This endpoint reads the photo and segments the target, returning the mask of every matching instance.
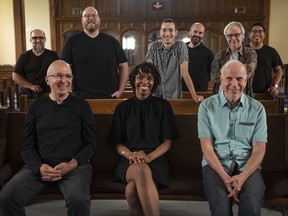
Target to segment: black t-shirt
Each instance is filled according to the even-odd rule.
[[[50,87],[46,84],[45,79],[49,65],[54,61],[59,59],[59,58],[58,54],[54,51],[46,49],[45,50],[40,56],[36,56],[31,49],[21,54],[16,63],[15,67],[14,72],[21,75],[28,81],[35,85],[39,85],[43,90],[43,92],[50,92]],[[19,94],[30,94],[33,92],[29,89],[25,89],[27,88],[20,87],[20,91]]]
[[[113,37],[104,33],[100,33],[97,37],[93,38],[89,37],[86,33],[82,32],[68,38],[62,50],[61,59],[72,65],[73,75],[74,73],[73,86],[73,93],[83,98],[111,98],[111,95],[118,89],[119,83],[118,64],[126,62],[128,61],[121,46],[117,40]]]
[[[261,49],[255,49],[255,50],[257,54],[257,65],[253,79],[252,87],[254,92],[257,93],[265,93],[271,85],[272,79],[271,72],[272,74],[272,69],[283,64],[281,59],[277,51],[273,48],[269,46],[264,44]]]
[[[189,41],[187,44],[189,52],[189,73],[194,85],[195,91],[207,91],[208,87],[208,84],[210,80],[211,65],[214,58],[214,56],[213,52],[202,43],[197,46],[191,49],[188,45]],[[189,90],[184,80],[182,80],[182,90],[185,91],[189,91]]]

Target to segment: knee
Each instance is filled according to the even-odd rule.
[[[135,180],[143,180],[147,181],[147,177],[149,180],[150,176],[152,180],[152,175],[151,171],[149,167],[146,163],[137,163],[139,164],[134,164],[134,174],[135,174],[134,176]]]

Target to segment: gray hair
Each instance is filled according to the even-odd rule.
[[[245,30],[243,26],[240,22],[233,21],[229,23],[225,26],[223,33],[225,37],[226,35],[226,33],[228,29],[229,28],[233,26],[235,26],[239,28],[240,29],[243,36],[244,38],[245,36]]]

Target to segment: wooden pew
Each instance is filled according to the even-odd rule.
[[[199,141],[197,134],[197,114],[191,114],[176,114],[175,119],[181,133],[181,137],[173,142],[172,147],[168,152],[168,156],[171,169],[172,181],[169,188],[159,188],[160,199],[165,200],[182,200],[201,201],[206,200],[202,188],[201,163],[202,154]],[[280,207],[287,208],[288,204],[288,154],[288,138],[286,134],[288,129],[288,115],[282,114],[267,114],[268,134],[268,140],[267,149],[262,166],[264,180],[267,187],[265,201],[265,206],[270,207]],[[98,144],[97,150],[91,160],[94,175],[91,186],[91,195],[92,199],[125,199],[123,184],[113,182],[114,174],[115,164],[119,156],[116,152],[114,146],[107,143],[107,138],[113,116],[112,114],[94,114],[96,125],[97,140]],[[25,117],[26,113],[20,112],[11,112],[7,114],[7,142],[5,146],[5,164],[0,165],[0,183],[5,183],[21,168],[22,164],[20,152],[23,135]],[[63,199],[63,197],[55,186],[50,186],[34,198],[32,203],[46,200]]]
[[[93,113],[105,114],[114,113],[114,110],[117,105],[121,102],[127,99],[86,99],[90,105],[92,109]],[[194,102],[192,99],[172,99],[167,101],[171,102],[170,103],[173,110],[175,114],[188,113],[198,113],[199,103]],[[284,113],[285,97],[281,96],[280,96],[273,100],[258,100],[264,105],[266,112],[267,113]],[[36,99],[29,99],[26,95],[22,95],[19,97],[20,111],[24,112],[28,112],[27,111],[29,107],[35,100]]]

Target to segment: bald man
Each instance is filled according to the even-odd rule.
[[[58,54],[54,51],[45,48],[46,38],[44,31],[40,29],[33,29],[30,34],[30,41],[33,48],[21,54],[16,63],[14,71],[12,75],[13,80],[20,86],[19,94],[21,95],[25,94],[32,98],[37,97],[43,93],[50,92],[50,88],[46,85],[45,78],[47,70],[50,64],[54,61],[59,59]]]
[[[61,60],[56,60],[49,67],[45,79],[47,84],[51,89],[51,93],[47,96],[40,98],[31,105],[27,114],[24,132],[24,136],[21,153],[25,164],[21,170],[3,187],[0,193],[0,216],[25,215],[25,204],[31,200],[39,191],[51,184],[56,184],[62,193],[66,202],[67,210],[67,215],[74,216],[90,216],[90,185],[92,177],[92,168],[89,161],[93,154],[96,148],[96,139],[95,124],[91,109],[88,103],[84,100],[69,93],[73,76],[70,66],[65,62]]]
[[[192,24],[189,33],[190,41],[186,43],[188,47],[189,57],[189,62],[188,67],[190,76],[194,85],[195,91],[199,92],[203,92],[208,91],[208,85],[210,80],[211,66],[214,56],[213,52],[203,44],[202,40],[204,36],[205,32],[205,28],[203,24],[197,22]],[[182,79],[182,90],[187,91],[189,90],[184,81]]]
[[[210,206],[211,215],[218,216],[225,216],[232,215],[232,204],[236,202],[239,207],[239,215],[244,216],[261,215],[261,209],[264,199],[265,187],[260,168],[265,152],[267,140],[267,129],[265,109],[261,103],[243,93],[247,83],[247,77],[246,66],[238,60],[230,60],[223,65],[220,78],[223,90],[218,94],[212,96],[203,101],[200,105],[198,115],[198,130],[203,156],[202,164],[203,182],[204,190]]]
[[[93,7],[88,7],[84,9],[81,20],[84,31],[69,38],[68,38],[63,47],[61,54],[61,58],[71,65],[74,76],[73,94],[74,94],[83,98],[120,98],[124,92],[124,91],[128,78],[129,71],[128,66],[128,62],[123,49],[118,41],[113,37],[104,33],[99,32],[100,18],[97,10]]]

